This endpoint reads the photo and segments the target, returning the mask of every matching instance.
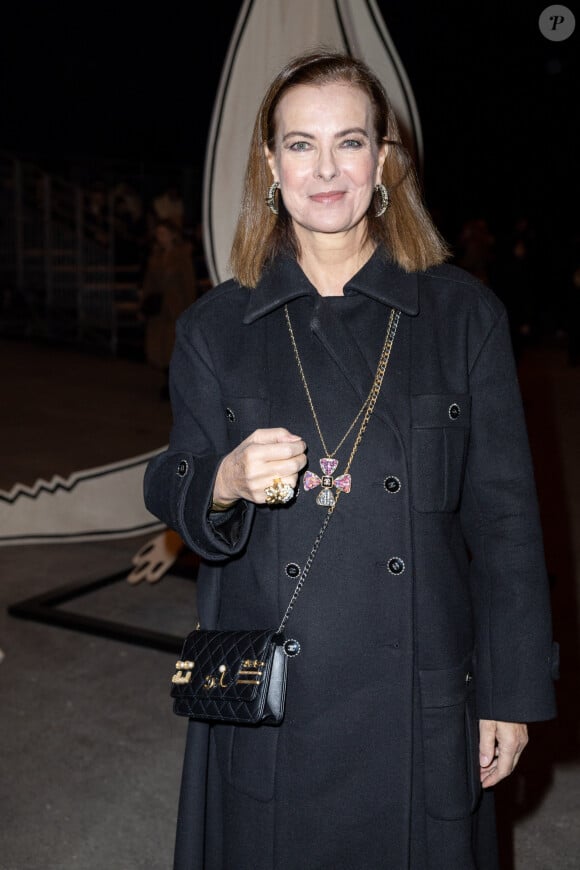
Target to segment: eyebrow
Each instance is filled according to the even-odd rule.
[[[369,134],[365,129],[358,127],[345,129],[335,134],[335,138],[341,138],[348,135],[355,134],[363,135],[367,139],[369,138]],[[283,142],[292,137],[298,137],[310,140],[315,138],[312,134],[302,131],[289,131],[282,139]]]

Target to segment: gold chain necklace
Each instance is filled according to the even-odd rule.
[[[352,478],[349,472],[353,460],[374,409],[382,384],[388,363],[401,312],[392,308],[389,319],[386,334],[374,379],[369,392],[356,416],[334,450],[330,453],[325,442],[302,365],[287,305],[284,306],[285,315],[290,338],[301,380],[304,387],[307,399],[325,454],[319,461],[322,472],[321,477],[310,471],[305,472],[303,486],[306,491],[322,486],[316,500],[318,504],[325,507],[333,507],[341,491],[347,493],[351,490]],[[353,447],[343,473],[336,477],[332,477],[339,463],[334,457],[349,436],[364,411],[364,416],[355,439]],[[337,490],[336,495],[332,490],[333,486]]]

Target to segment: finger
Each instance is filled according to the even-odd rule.
[[[263,467],[265,475],[272,476],[283,477],[289,475],[296,476],[306,466],[307,460],[305,453],[300,453],[283,460],[277,460],[265,463]]]
[[[298,440],[287,442],[262,443],[254,442],[247,445],[244,450],[244,455],[246,463],[254,463],[258,462],[267,463],[282,461],[305,453],[306,445],[304,441],[299,438]]]
[[[511,748],[502,750],[500,747],[495,774],[496,781],[499,781],[511,774],[515,766],[516,750]]]
[[[265,455],[261,452],[265,447],[254,451],[249,448],[240,458],[238,478],[253,488],[262,487],[269,484],[275,478],[296,477],[305,466],[307,462],[306,455],[302,452],[283,456],[267,451]]]
[[[307,466],[307,456],[303,451],[294,455],[294,451],[290,451],[290,456],[283,459],[274,454],[274,459],[268,451],[270,458],[266,461],[261,453],[256,454],[249,451],[245,465],[245,479],[248,486],[255,492],[271,486],[273,481],[279,479],[293,488],[297,485],[300,472]]]
[[[255,473],[249,472],[248,476],[248,480],[256,486],[262,485],[269,485],[273,479],[280,478],[294,486],[297,481],[299,473],[306,464],[306,459],[304,453],[286,460],[267,463],[260,466]]]
[[[279,426],[274,428],[265,428],[256,430],[245,440],[250,443],[257,443],[266,444],[288,442],[301,440],[301,437],[290,432],[285,428]]]
[[[497,723],[492,720],[480,720],[479,725],[479,733],[480,737],[479,746],[480,766],[484,768],[491,764],[495,756]]]
[[[512,773],[513,769],[513,758],[506,755],[502,756],[500,755],[490,767],[484,770],[481,776],[481,783],[484,788],[492,787]]]
[[[496,765],[495,764],[490,767],[485,769],[480,772],[480,780],[482,788],[486,789],[491,787],[495,785],[499,780],[496,775],[497,771]]]
[[[527,730],[525,726],[514,723],[501,723],[497,723],[498,747],[496,760],[490,768],[482,772],[482,785],[487,788],[496,784],[511,774],[515,768],[527,743]]]

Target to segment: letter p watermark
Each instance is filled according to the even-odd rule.
[[[567,7],[562,5],[552,5],[545,8],[539,17],[538,25],[541,32],[544,37],[552,41],[563,41],[570,37],[574,31],[575,27],[575,17],[571,10]]]

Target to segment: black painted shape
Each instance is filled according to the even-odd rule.
[[[73,583],[65,585],[48,592],[13,604],[8,607],[8,612],[11,616],[37,621],[123,642],[174,653],[179,655],[183,645],[183,638],[168,634],[134,626],[63,610],[58,606],[101,589],[113,583],[127,580],[127,570],[88,582]],[[194,579],[190,570],[186,573],[174,568],[170,574]]]

